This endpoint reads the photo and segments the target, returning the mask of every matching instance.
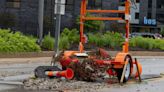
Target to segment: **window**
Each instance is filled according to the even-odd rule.
[[[148,0],[148,8],[152,8],[152,0]]]
[[[123,19],[125,19],[125,14],[118,14],[118,18],[119,17]]]
[[[158,5],[157,8],[162,9],[164,8],[164,5]]]
[[[153,14],[149,13],[148,12],[147,18],[150,19],[151,19],[151,15]]]
[[[100,8],[101,10],[102,6],[102,0],[88,0],[88,6],[92,8]]]
[[[21,0],[6,0],[6,6],[9,8],[20,8],[20,6]]]
[[[66,5],[65,3],[66,6],[65,7],[66,11],[73,11],[74,9],[74,0],[66,0]]]
[[[139,19],[139,13],[135,13],[135,19]]]
[[[164,8],[164,1],[162,0],[157,0],[157,8],[162,9]]]
[[[140,1],[141,0],[136,0],[136,3],[139,3]]]
[[[119,0],[119,5],[121,6],[125,6],[125,0]]]

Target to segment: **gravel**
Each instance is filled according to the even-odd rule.
[[[108,88],[110,87],[108,83],[102,82],[89,82],[81,81],[71,80],[67,80],[63,78],[59,79],[38,79],[30,78],[32,79],[28,79],[24,81],[24,88],[28,90],[49,90],[58,91],[65,92],[63,91],[78,92],[99,92],[97,91],[96,90],[104,88]]]

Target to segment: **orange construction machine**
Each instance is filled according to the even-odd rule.
[[[105,72],[106,73],[110,76],[116,76],[121,83],[128,81],[128,80],[134,73],[136,78],[138,77],[140,80],[141,82],[141,77],[140,77],[142,70],[141,63],[140,65],[136,58],[134,60],[129,52],[129,37],[130,21],[131,17],[130,13],[130,9],[131,1],[129,0],[125,0],[125,10],[88,10],[87,7],[87,0],[82,0],[81,4],[80,21],[80,36],[79,51],[67,51],[61,52],[61,53],[55,61],[59,61],[61,66],[62,66],[62,69],[59,69],[59,67],[56,71],[64,71],[68,69],[66,68],[72,69],[73,72],[69,72],[74,76],[74,78],[81,80],[93,81],[97,78],[102,76]],[[93,52],[91,51],[86,52],[84,49],[84,45],[86,40],[86,38],[84,35],[84,22],[87,20],[100,20],[105,21],[103,20],[109,21],[120,20],[124,20],[126,24],[126,34],[125,41],[123,45],[122,50],[121,52],[117,53],[116,57],[112,57],[103,49],[101,49],[101,48],[96,51]],[[125,14],[125,18],[117,17],[87,17],[86,14],[89,13],[112,13]],[[54,67],[56,68],[56,66],[50,66],[53,69],[48,68],[40,69],[40,71],[37,67],[36,71],[38,72],[35,72],[37,77],[44,77],[41,75],[44,75],[48,73],[47,71],[55,71]],[[137,71],[133,71],[135,67]],[[69,77],[69,79],[73,78],[73,77]],[[67,75],[63,75],[64,77]]]

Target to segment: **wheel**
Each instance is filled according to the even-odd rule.
[[[124,60],[124,61],[128,61],[128,63],[125,71],[125,75],[123,81],[123,83],[126,83],[128,80],[130,76],[131,72],[132,60],[131,56],[127,55]],[[123,68],[121,69],[116,69],[117,75],[117,77],[120,83],[121,80],[122,72],[123,72]]]
[[[49,78],[46,74],[45,76],[45,72],[48,71],[61,71],[61,69],[56,66],[41,66],[37,67],[34,71],[36,79],[37,78]]]

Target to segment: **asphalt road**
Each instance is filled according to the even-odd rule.
[[[22,79],[23,80],[33,75],[33,71],[37,66],[44,65],[49,65],[50,62],[49,62],[51,58],[28,58],[26,59],[6,59],[0,60],[0,92],[20,92],[24,91],[25,92],[21,87],[22,83]],[[137,92],[163,92],[164,88],[164,78],[156,78],[154,79],[144,80],[142,83],[130,82],[122,86],[118,85],[119,84],[114,85],[110,84],[108,88],[106,88],[98,89],[98,92]],[[164,56],[162,57],[137,57],[140,63],[142,64],[143,68],[143,72],[142,76],[149,75],[160,75],[160,73],[164,73]],[[47,92],[45,91],[37,91],[40,92]],[[33,92],[31,91],[26,91],[29,92]],[[35,90],[34,92],[36,92]],[[48,92],[50,92],[49,90]]]

